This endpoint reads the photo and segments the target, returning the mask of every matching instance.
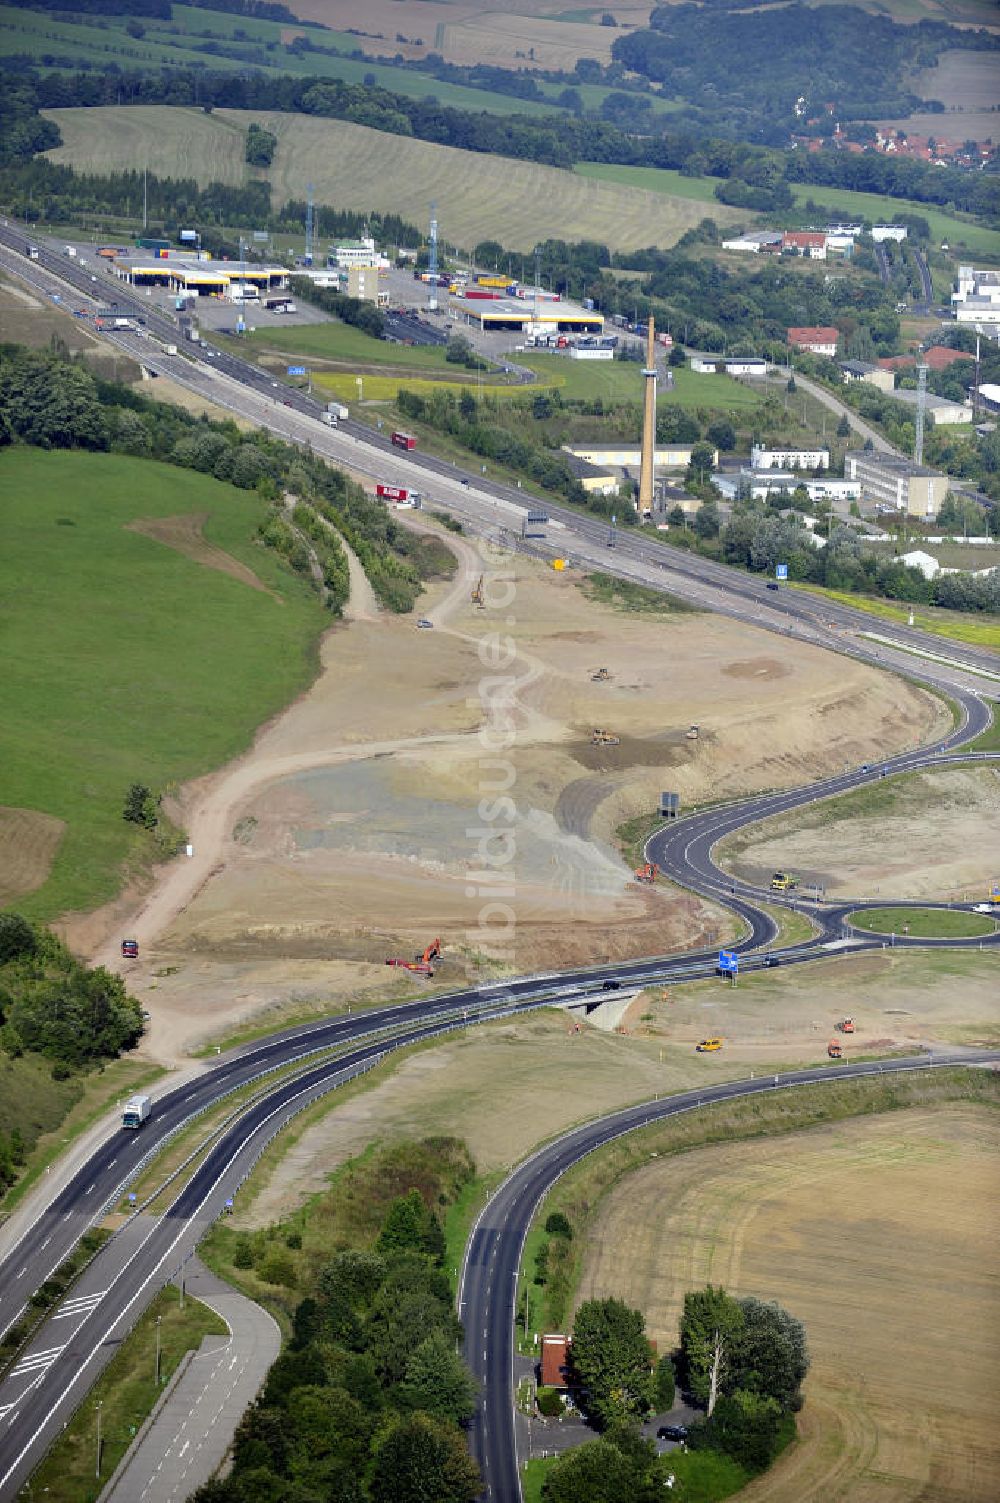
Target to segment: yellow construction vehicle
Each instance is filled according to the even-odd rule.
[[[797,881],[796,877],[789,873],[778,871],[773,873],[770,883],[770,889],[777,891],[787,891],[793,889],[797,886]]]
[[[607,667],[601,667],[592,676],[592,681],[597,682],[605,682],[610,680],[611,676]]]
[[[475,587],[471,593],[471,602],[484,609],[484,576],[481,575]]]
[[[607,730],[595,728],[592,733],[592,744],[596,745],[615,746],[620,745],[620,738]]]

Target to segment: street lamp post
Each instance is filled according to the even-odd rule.
[[[156,1340],[155,1355],[155,1382],[157,1387],[160,1387],[161,1362],[161,1321],[162,1317],[159,1314],[156,1318],[156,1325],[155,1336]]]
[[[102,1433],[102,1405],[103,1401],[98,1401],[95,1406],[97,1423],[96,1436],[96,1455],[95,1478],[99,1480],[101,1473],[102,1449],[103,1440]]]

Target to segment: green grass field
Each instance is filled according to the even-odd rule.
[[[210,116],[194,109],[147,106],[45,111],[62,131],[64,145],[48,154],[52,159],[94,173],[131,168],[139,161],[161,176],[194,175],[200,183],[242,184],[250,173],[244,160],[245,130],[254,119],[278,136],[278,146],[268,176],[276,206],[291,197],[305,199],[307,182],[315,184],[316,201],[341,208],[397,213],[414,224],[426,223],[429,201],[435,200],[442,237],[467,248],[492,236],[513,251],[530,251],[541,238],[592,239],[623,251],[653,243],[668,247],[702,218],[704,206],[688,198],[584,178],[568,170],[467,151],[381,132],[348,122],[267,111],[214,110]],[[724,225],[738,217],[736,211],[717,205],[712,216]]]
[[[189,471],[124,457],[8,448],[0,458],[0,584],[4,605],[5,671],[0,680],[0,757],[5,805],[55,815],[67,825],[47,881],[16,905],[37,919],[95,906],[117,893],[126,866],[149,860],[150,838],[120,817],[124,793],[133,780],[161,789],[214,768],[246,747],[256,727],[303,689],[313,670],[313,647],[325,620],[315,596],[251,538],[266,508],[257,497]],[[175,517],[206,514],[205,537],[256,573],[267,593],[125,528],[134,519]]]
[[[811,200],[818,205],[877,222],[888,220],[901,213],[918,214],[927,220],[935,243],[961,244],[972,250],[1000,257],[1000,232],[948,213],[932,205],[905,199],[807,184],[791,185],[797,205]],[[586,162],[577,164],[575,171],[584,177],[650,192],[659,192],[704,205],[708,216],[718,221],[723,213],[732,214],[714,196],[714,189],[722,179],[712,177],[688,178],[673,170]],[[742,219],[763,217],[743,214]]]
[[[924,606],[913,607],[914,627],[945,638],[1000,652],[1000,625],[992,615],[985,614],[981,617]],[[819,586],[796,584],[792,587],[808,590],[870,614],[875,617],[901,624],[908,624],[910,607],[861,595],[827,589]]]
[[[907,931],[909,938],[971,938],[984,937],[995,932],[996,926],[990,916],[966,912],[927,908],[886,907],[858,911],[850,915],[850,922],[855,928],[882,935],[902,935]]]

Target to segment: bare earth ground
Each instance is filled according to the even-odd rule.
[[[0,908],[5,907],[18,897],[35,890],[46,879],[65,827],[63,820],[39,811],[0,806]]]
[[[1000,1122],[989,1108],[955,1105],[849,1121],[782,1138],[700,1149],[654,1162],[624,1179],[608,1196],[587,1247],[579,1298],[616,1295],[640,1307],[661,1350],[674,1345],[683,1293],[711,1281],[737,1293],[778,1300],[805,1324],[812,1359],[798,1443],[740,1496],[753,1503],[989,1503],[1000,1495],[1000,1272],[995,1255],[995,1229],[1000,1209]]]
[[[233,578],[255,590],[270,594],[274,599],[280,599],[276,592],[269,590],[250,568],[204,537],[203,530],[209,513],[192,513],[168,517],[139,519],[125,525],[125,530],[134,531],[161,543],[197,563]]]
[[[834,800],[764,822],[718,849],[722,867],[743,879],[766,884],[773,870],[793,870],[800,882],[822,886],[829,896],[961,899],[985,897],[988,881],[996,875],[1000,842],[1000,769],[992,767],[949,767],[875,785],[874,794],[886,796],[886,806],[878,814],[851,813],[851,800]]]
[[[940,956],[881,952],[825,961],[810,968],[808,989],[792,971],[743,978],[735,989],[714,981],[642,993],[627,1011],[618,1032],[607,1033],[588,1022],[578,1029],[578,1014],[553,1011],[516,1021],[492,1024],[411,1054],[392,1065],[388,1077],[341,1104],[333,1097],[327,1110],[276,1158],[256,1172],[254,1198],[241,1212],[245,1225],[265,1225],[282,1218],[325,1187],[333,1170],[372,1143],[447,1132],[465,1140],[484,1175],[515,1164],[540,1142],[580,1121],[639,1100],[688,1088],[693,1084],[823,1061],[838,1018],[853,1012],[859,1032],[842,1040],[846,1056],[956,1044],[995,1044],[1000,1036],[995,1000],[1000,979],[1000,960],[993,954],[964,953]],[[722,1034],[727,1042],[719,1055],[698,1055],[693,1046],[708,1033]]]
[[[521,558],[502,566],[516,578],[493,583],[496,610],[476,610],[469,592],[484,565],[468,542],[451,539],[463,562],[457,580],[432,592],[424,609],[438,624],[432,633],[387,613],[332,629],[323,644],[321,676],[307,694],[261,733],[247,757],[186,792],[179,815],[196,853],[167,867],[154,895],[126,920],[144,955],[128,981],[154,1013],[147,1047],[159,1058],[177,1058],[191,1042],[289,999],[330,1009],[374,990],[415,994],[421,982],[385,971],[386,957],[411,957],[439,934],[447,956],[438,983],[477,974],[492,947],[479,931],[485,861],[515,852],[499,877],[512,880],[516,935],[502,966],[519,972],[717,942],[729,935],[729,920],[687,893],[637,888],[609,840],[621,819],[654,806],[661,788],[676,788],[686,803],[793,783],[891,747],[915,744],[943,728],[940,702],[887,674],[706,615],[632,616],[588,602],[572,580]],[[509,751],[512,809],[498,812],[489,797],[508,780],[480,744],[481,695],[509,693],[514,743]],[[103,963],[116,964],[121,911],[97,916],[70,937]],[[505,675],[486,666],[498,628],[517,650]],[[593,726],[614,729],[619,747],[592,747]],[[614,675],[610,683],[591,682],[601,665]],[[684,732],[696,721],[701,738],[689,742]]]

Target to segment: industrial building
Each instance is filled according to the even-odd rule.
[[[971,266],[960,266],[956,283],[951,298],[952,307],[957,323],[1000,325],[1000,272],[993,270],[979,270]]]
[[[926,412],[932,416],[936,426],[972,423],[973,411],[971,403],[955,401],[930,393],[925,392],[923,400]],[[918,390],[901,388],[893,392],[895,399],[914,407],[918,405],[919,395]]]
[[[587,448],[567,447],[565,451],[595,467],[628,470],[636,469],[640,465],[641,453],[640,448]],[[657,445],[653,452],[653,464],[655,469],[685,469],[691,464],[694,444]],[[713,449],[712,466],[718,466],[718,450]]]
[[[388,291],[380,286],[380,270],[378,266],[356,264],[349,267],[346,273],[346,287],[347,295],[361,301],[373,302],[379,306],[387,307],[389,300]]]
[[[885,393],[894,393],[895,379],[894,371],[875,364],[854,360],[846,360],[838,362],[846,384],[861,382],[872,385]]]
[[[949,477],[903,457],[878,451],[849,451],[845,456],[845,478],[860,481],[863,498],[915,517],[932,518],[937,515],[950,487]]]
[[[770,469],[801,470],[829,469],[830,453],[827,448],[803,449],[781,448],[770,448],[754,444],[751,451],[751,467],[757,470]]]
[[[760,470],[743,468],[738,473],[714,476],[713,482],[724,499],[732,501],[748,495],[756,500],[763,499],[774,493],[786,492],[790,494],[800,486],[804,488],[812,502],[823,500],[832,502],[858,500],[861,496],[861,483],[855,479],[815,479],[790,471]]]
[[[247,262],[215,261],[191,255],[140,252],[113,257],[109,265],[119,279],[134,287],[166,287],[176,294],[197,297],[211,296],[226,297],[235,289],[256,288],[259,296],[288,286],[288,271],[284,268]]]
[[[449,302],[453,314],[470,325],[478,325],[485,333],[494,330],[509,330],[530,333],[552,334],[603,333],[605,320],[600,313],[566,301],[532,300],[484,294],[473,296],[454,295]]]

